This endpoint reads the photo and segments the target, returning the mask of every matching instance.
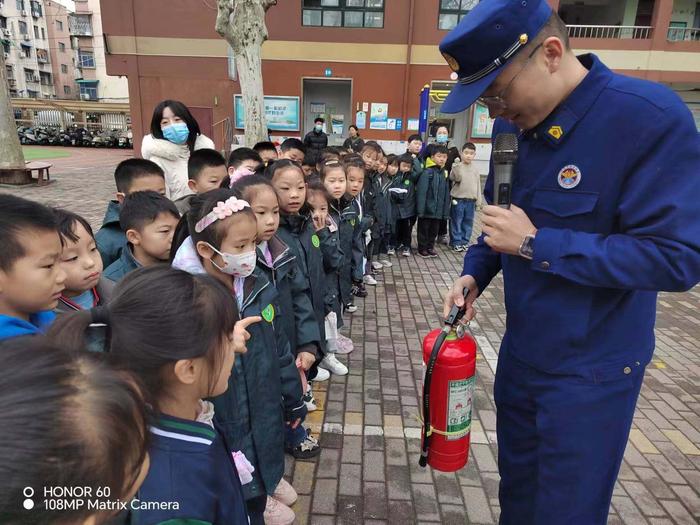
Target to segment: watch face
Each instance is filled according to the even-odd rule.
[[[525,238],[520,248],[520,255],[529,259],[532,259],[534,252],[534,235],[529,235],[525,237]]]

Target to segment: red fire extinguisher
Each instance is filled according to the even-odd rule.
[[[423,391],[423,417],[422,450],[419,463],[423,468],[428,464],[437,470],[448,472],[454,472],[465,466],[468,459],[473,400],[475,386],[476,344],[473,338],[461,330],[455,330],[455,326],[464,313],[455,307],[446,320],[444,329],[435,329],[425,337],[423,344],[423,353],[426,369]]]

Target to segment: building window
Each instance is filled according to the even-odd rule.
[[[24,0],[16,0],[16,6],[18,11],[21,11],[25,9],[25,7]]]
[[[42,40],[46,40],[46,32],[44,28],[42,26],[41,30]]]
[[[66,64],[61,64],[61,73],[66,74],[68,73],[68,68]]]
[[[3,16],[0,16],[0,29],[7,29],[7,18]]]
[[[31,0],[31,8],[32,16],[36,18],[43,16],[43,12],[42,8],[41,3],[35,0]]]
[[[94,53],[80,50],[78,52],[78,68],[90,68],[95,69]]]
[[[29,90],[28,88],[27,92],[27,96],[34,99],[38,98],[38,92],[33,90]]]
[[[66,47],[65,43],[61,42],[59,42],[58,47],[60,52],[65,53],[66,49]]]
[[[448,31],[454,29],[466,14],[468,14],[479,2],[479,0],[440,0],[438,24],[438,29]]]
[[[71,87],[67,85],[65,85],[64,84],[63,89],[65,95],[70,95],[71,93]]]
[[[25,81],[34,83],[38,82],[38,79],[34,76],[34,71],[30,69],[24,69]]]
[[[59,31],[63,31],[64,27],[63,22],[59,20],[56,21],[57,26],[57,30]]]
[[[91,15],[87,14],[75,14],[69,16],[69,30],[71,35],[80,36],[91,36],[93,35],[91,23]]]
[[[96,81],[94,82],[84,82],[80,83],[80,91],[81,99],[93,100],[97,100],[97,86],[98,82]]]
[[[23,35],[28,34],[28,27],[26,23],[22,21],[19,21],[18,23],[19,33]]]
[[[302,25],[307,26],[370,28],[384,28],[384,0],[302,0]]]
[[[32,54],[31,53],[31,47],[22,45],[20,47],[23,58],[31,58]]]
[[[10,80],[14,80],[14,71],[13,66],[9,65],[6,65],[6,71],[7,79]]]
[[[5,39],[1,40],[3,47],[4,54],[5,53],[9,54],[11,50],[10,41],[8,40],[3,40]]]
[[[39,27],[35,25],[34,27],[33,25],[35,39],[37,39],[37,41],[40,37]]]

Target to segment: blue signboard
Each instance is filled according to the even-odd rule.
[[[299,97],[275,96],[264,96],[265,111],[268,129],[275,131],[298,131],[300,128],[300,109]],[[235,126],[238,129],[244,129],[245,116],[242,95],[234,95],[234,104]]]

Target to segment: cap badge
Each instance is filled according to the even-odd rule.
[[[573,165],[568,165],[561,169],[558,175],[558,182],[559,186],[565,189],[569,190],[574,188],[580,184],[582,176],[581,171],[577,166]]]
[[[519,41],[522,46],[526,45],[528,43],[529,39],[528,35],[524,33],[525,34],[521,34],[519,38]]]
[[[456,59],[447,53],[443,52],[441,54],[446,61],[448,65],[454,72],[458,72],[460,68],[459,64]]]

